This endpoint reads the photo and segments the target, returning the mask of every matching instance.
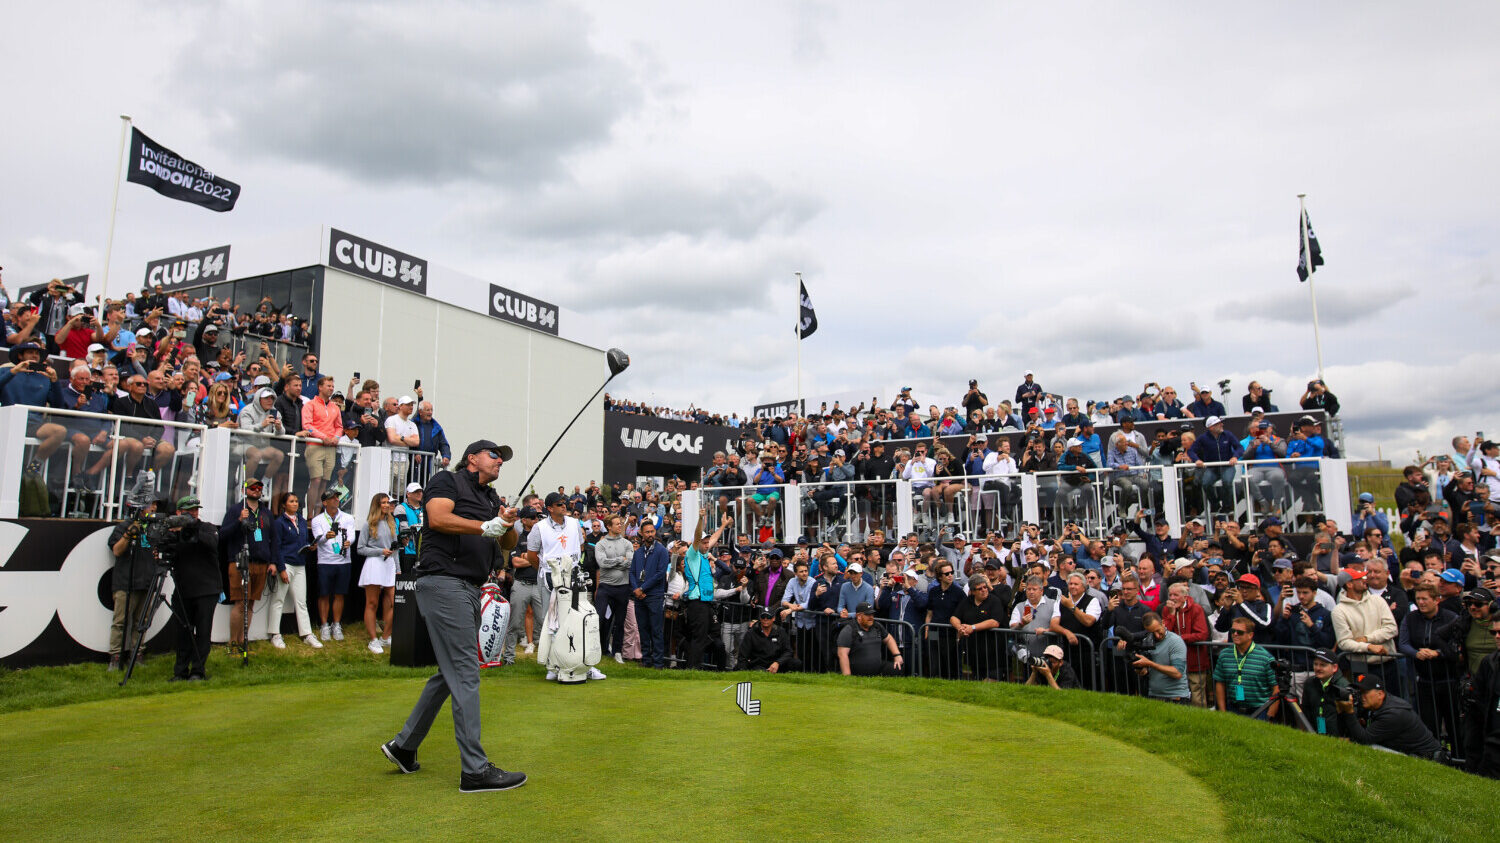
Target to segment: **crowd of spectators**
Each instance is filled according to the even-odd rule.
[[[606,392],[603,407],[606,412],[617,412],[678,421],[739,428],[743,422],[737,413],[724,414],[708,411],[690,404],[688,409],[680,410],[664,406],[650,406],[641,402],[616,399]]]

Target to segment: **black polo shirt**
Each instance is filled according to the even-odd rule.
[[[424,490],[424,525],[421,536],[420,556],[416,569],[418,576],[439,574],[457,577],[477,586],[482,585],[489,576],[499,552],[498,542],[480,535],[458,535],[435,530],[425,509],[436,499],[453,500],[453,513],[462,518],[487,521],[497,516],[500,509],[500,500],[497,492],[488,485],[480,485],[476,473],[468,470],[438,472],[432,476]]]
[[[996,620],[1002,629],[1007,625],[1008,617],[1004,605],[992,594],[976,605],[971,596],[967,597],[954,609],[952,617],[957,617],[962,624],[975,625],[988,620]]]
[[[948,625],[950,619],[956,612],[960,603],[968,599],[968,595],[956,584],[951,586],[946,592],[938,585],[931,586],[929,590],[929,607],[931,614],[931,623]]]

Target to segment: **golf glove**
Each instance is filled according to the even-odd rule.
[[[498,539],[511,529],[512,523],[505,521],[499,516],[483,523],[482,528],[482,533],[485,537],[493,539]]]

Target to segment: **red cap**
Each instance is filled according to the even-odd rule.
[[[1261,587],[1261,581],[1255,574],[1245,574],[1238,578],[1235,585],[1240,585],[1249,584],[1257,587]]]
[[[1039,414],[1039,409],[1034,406],[1029,409],[1028,414],[1032,415]]]
[[[1346,569],[1345,571],[1351,580],[1357,580],[1365,578],[1367,571],[1358,569]]]

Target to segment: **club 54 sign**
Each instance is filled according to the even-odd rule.
[[[219,247],[152,261],[147,264],[144,284],[149,288],[161,285],[165,288],[179,287],[223,281],[227,278],[230,245]]]
[[[330,229],[328,266],[369,279],[423,295],[427,292],[427,261],[335,229]]]
[[[555,305],[490,283],[489,288],[489,315],[495,318],[555,336],[558,335],[558,311]]]

